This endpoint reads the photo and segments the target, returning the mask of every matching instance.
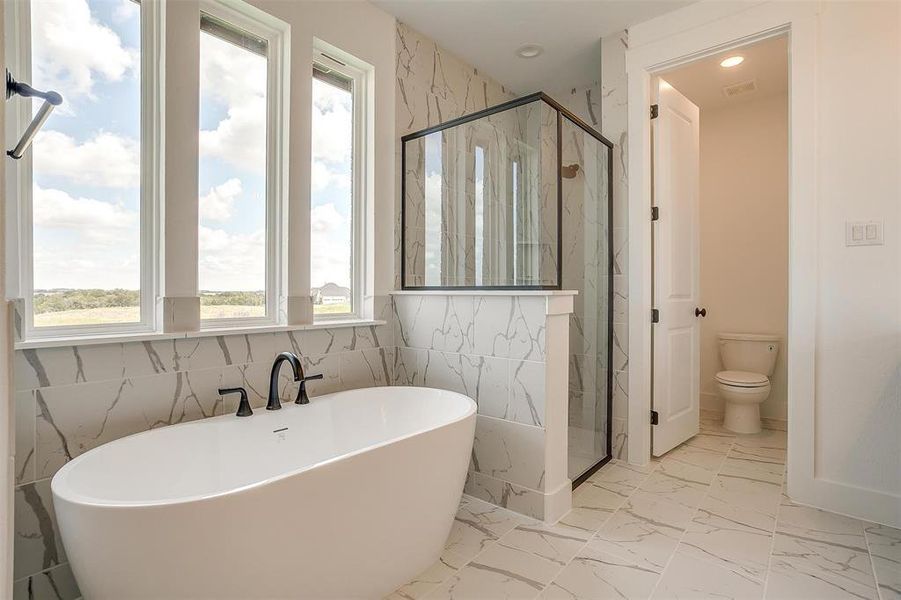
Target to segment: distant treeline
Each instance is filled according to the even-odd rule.
[[[139,302],[139,294],[137,290],[114,289],[109,290],[93,289],[80,289],[78,290],[39,290],[35,292],[33,304],[35,314],[102,308],[138,306]],[[201,292],[201,305],[227,305],[260,306],[264,304],[265,292]]]

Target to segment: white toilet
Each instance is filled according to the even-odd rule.
[[[724,369],[715,375],[720,396],[725,400],[724,428],[734,432],[746,434],[757,433],[761,430],[759,406],[769,396],[771,389],[769,378],[774,371],[780,343],[779,337],[771,335],[731,333],[718,334],[720,354]]]

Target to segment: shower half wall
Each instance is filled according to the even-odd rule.
[[[541,92],[402,137],[402,289],[404,294],[469,295],[500,293],[512,298],[538,292],[575,291],[566,347],[565,387],[557,398],[542,398],[547,405],[565,405],[568,418],[566,432],[567,478],[578,483],[610,458],[612,299],[611,194],[612,144],[582,120]],[[479,398],[480,412],[488,418],[500,403],[520,412],[509,419],[533,426],[541,419],[523,417],[523,411],[535,411],[493,398]],[[398,311],[399,346],[405,345],[403,330],[415,316],[403,308]],[[395,297],[395,306],[411,303]],[[483,358],[493,358],[490,345]]]

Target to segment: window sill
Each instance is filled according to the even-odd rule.
[[[300,325],[274,325],[243,327],[206,329],[197,331],[164,333],[160,332],[98,335],[87,337],[76,337],[35,339],[14,343],[15,350],[96,345],[107,344],[207,337],[241,335],[311,330],[377,326],[388,324],[382,320],[361,319],[341,320],[336,319]]]
[[[421,290],[397,290],[389,292],[390,295],[403,296],[403,295],[414,296],[526,296],[574,296],[580,293],[576,290],[518,290],[514,289],[504,290],[455,289],[423,289]]]

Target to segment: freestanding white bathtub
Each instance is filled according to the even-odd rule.
[[[474,401],[458,393],[415,387],[384,387],[348,391],[314,398],[305,406],[286,403],[280,411],[257,409],[251,417],[222,416],[141,433],[103,445],[72,460],[53,477],[52,489],[62,540],[85,600],[105,599],[262,598],[380,598],[434,563],[441,553],[461,497],[473,440],[476,408]]]

